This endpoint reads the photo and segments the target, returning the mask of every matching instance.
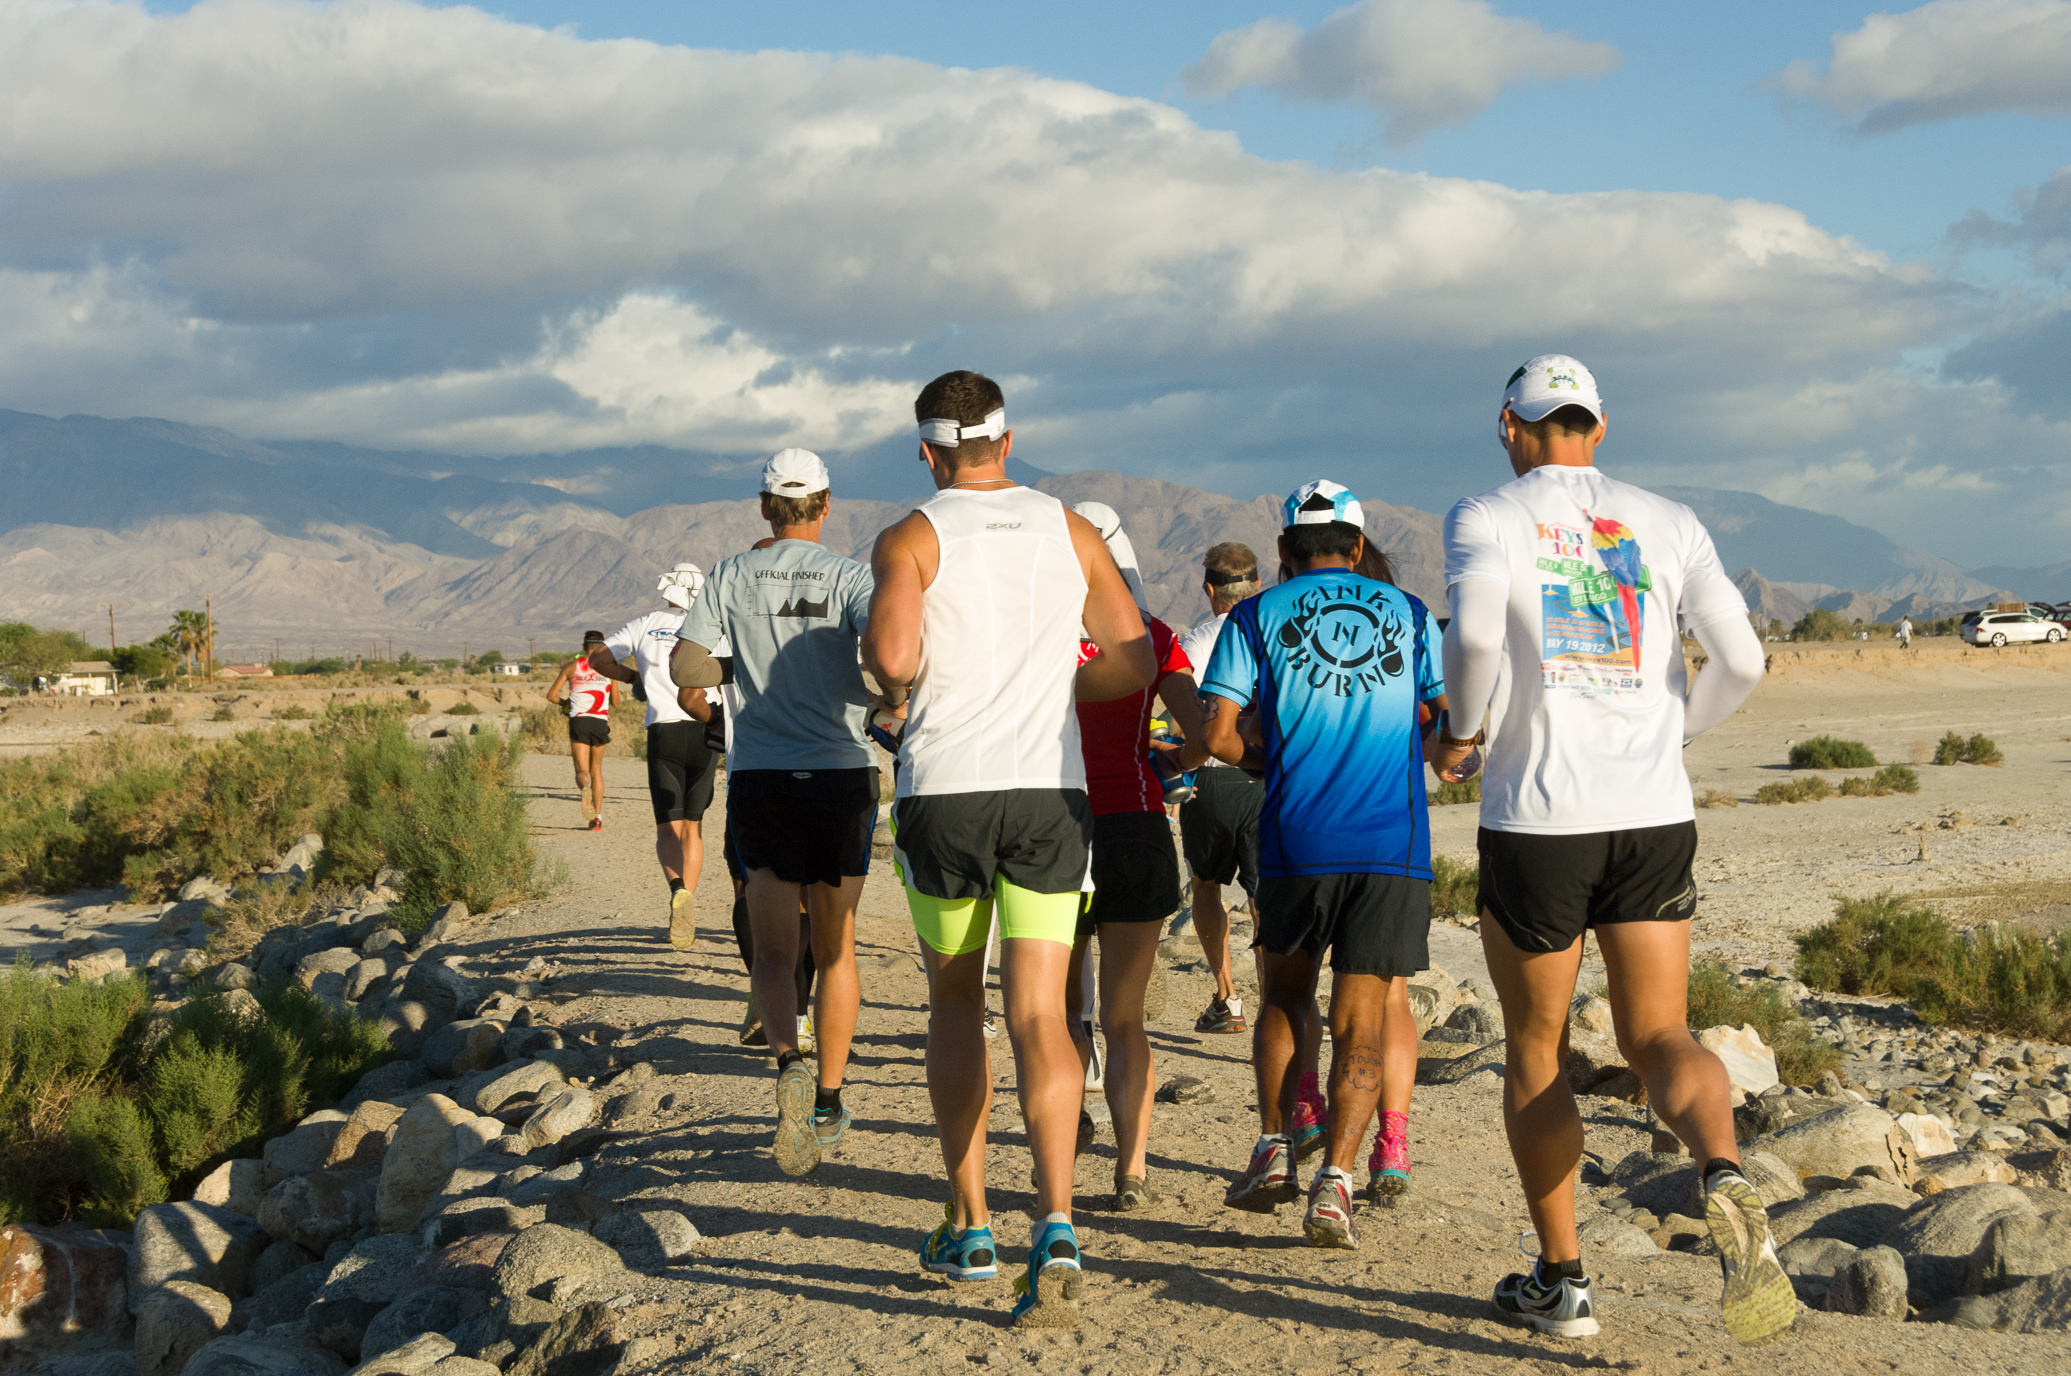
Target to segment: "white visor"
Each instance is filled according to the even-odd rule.
[[[919,436],[922,441],[941,447],[958,448],[962,439],[969,438],[996,440],[1006,432],[1004,408],[995,408],[980,424],[965,426],[954,420],[940,418],[930,419],[920,423]]]
[[[1139,608],[1147,609],[1147,601],[1136,554],[1131,541],[1123,529],[1119,515],[1107,504],[1095,501],[1085,501],[1074,505],[1073,511],[1093,524],[1106,544]]]

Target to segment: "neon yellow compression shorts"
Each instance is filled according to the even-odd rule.
[[[1002,940],[1029,938],[1055,941],[1070,947],[1075,939],[1082,894],[1076,891],[1050,894],[1030,892],[1001,879],[996,885],[995,898],[938,899],[923,894],[906,883],[909,906],[917,933],[932,948],[943,955],[959,955],[982,949],[988,940],[996,903]]]

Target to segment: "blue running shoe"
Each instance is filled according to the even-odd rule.
[[[1078,1300],[1084,1281],[1080,1252],[1071,1223],[1047,1220],[1037,1224],[1028,1255],[1027,1272],[1015,1282],[1016,1301],[1010,1318],[1013,1326],[1025,1328],[1075,1328],[1079,1322]]]
[[[945,1275],[952,1281],[977,1281],[997,1278],[996,1247],[990,1228],[985,1226],[968,1229],[958,1236],[953,1225],[953,1205],[945,1204],[945,1222],[925,1239],[919,1252],[925,1270]]]
[[[814,1133],[823,1154],[839,1145],[852,1121],[852,1115],[846,1104],[833,1109],[815,1108],[812,1121]]]

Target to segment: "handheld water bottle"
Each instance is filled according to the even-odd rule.
[[[1148,752],[1151,766],[1163,789],[1163,802],[1168,806],[1184,803],[1193,798],[1195,791],[1195,771],[1181,771],[1178,765],[1176,752],[1167,752],[1153,749]],[[1178,745],[1184,744],[1182,737],[1170,731],[1168,723],[1154,720],[1151,724],[1153,741]]]

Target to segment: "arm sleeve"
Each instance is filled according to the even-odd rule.
[[[1690,518],[1695,529],[1691,539],[1677,613],[1679,628],[1687,633],[1694,633],[1701,625],[1731,617],[1746,623],[1748,610],[1743,595],[1726,575],[1710,535],[1692,514]]]
[[[1251,603],[1241,605],[1224,624],[1199,685],[1202,693],[1211,694],[1234,701],[1241,707],[1257,698],[1258,665],[1249,638],[1238,623],[1238,615],[1251,608]]]
[[[727,584],[727,563],[723,562],[714,568],[703,589],[686,613],[678,632],[679,639],[705,647],[708,652],[714,649],[725,635],[719,611]]]
[[[1730,717],[1750,694],[1764,672],[1765,658],[1761,642],[1744,614],[1737,617],[1719,616],[1696,625],[1692,632],[1706,653],[1707,661],[1690,690],[1685,705],[1684,738],[1686,743]]]
[[[1451,510],[1445,524],[1445,557],[1451,617],[1443,639],[1443,671],[1447,694],[1450,731],[1456,736],[1472,735],[1486,716],[1501,670],[1510,590],[1510,562],[1487,512],[1477,502],[1463,501]]]

